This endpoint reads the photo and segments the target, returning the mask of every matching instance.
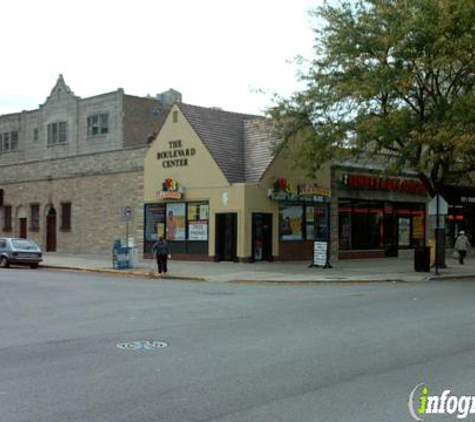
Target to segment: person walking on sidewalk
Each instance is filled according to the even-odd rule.
[[[151,251],[155,254],[158,267],[159,274],[165,273],[166,274],[168,270],[167,265],[167,260],[169,255],[169,251],[168,244],[163,237],[159,237],[158,241],[154,244]]]
[[[463,265],[464,263],[464,259],[466,256],[468,250],[470,250],[471,246],[469,241],[463,230],[461,230],[456,240],[454,248],[458,253],[458,259],[460,264]]]

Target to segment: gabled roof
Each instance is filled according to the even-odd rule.
[[[214,108],[208,108],[181,103],[178,106],[187,120],[200,138],[230,183],[251,182],[258,181],[271,159],[271,150],[265,151],[266,142],[257,135],[257,129],[261,129],[257,122],[265,122],[263,117],[254,115],[229,112]]]

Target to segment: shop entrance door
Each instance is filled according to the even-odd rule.
[[[46,251],[56,251],[56,213],[55,208],[51,207],[47,214],[46,221]]]
[[[225,213],[223,214],[216,214],[216,227],[215,234],[216,240],[215,261],[237,261],[237,213]]]
[[[19,218],[19,237],[22,238],[27,238],[27,219],[25,218]]]
[[[272,261],[272,214],[264,213],[252,213],[252,261]]]

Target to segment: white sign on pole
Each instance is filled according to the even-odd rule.
[[[129,221],[133,219],[133,211],[132,207],[128,206],[123,206],[125,207],[121,207],[120,211],[120,215],[121,221]]]
[[[433,197],[429,203],[428,212],[429,215],[447,215],[448,213],[448,204],[446,200],[440,195],[439,194],[434,197]],[[437,203],[438,201],[438,205],[437,207]],[[438,211],[437,213],[437,209],[438,207]]]

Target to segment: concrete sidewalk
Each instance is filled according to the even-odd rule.
[[[224,282],[294,282],[298,283],[325,282],[345,283],[350,282],[420,282],[437,279],[475,278],[475,257],[467,257],[465,265],[459,265],[457,261],[448,256],[447,261],[448,268],[440,269],[438,277],[434,275],[434,268],[430,273],[420,272],[415,272],[413,259],[405,258],[395,258],[344,260],[332,262],[333,268],[324,269],[320,268],[309,268],[309,262],[304,261],[284,262],[237,263],[227,262],[198,262],[169,260],[169,273],[162,278]],[[154,272],[154,277],[158,277],[156,267],[152,260],[140,260],[136,268],[121,270],[112,269],[112,257],[104,255],[56,253],[45,253],[42,266],[87,271],[94,271],[145,277],[150,277]]]

